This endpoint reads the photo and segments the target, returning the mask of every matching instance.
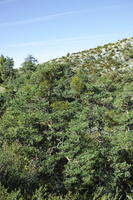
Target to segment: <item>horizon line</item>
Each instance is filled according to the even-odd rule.
[[[110,34],[105,34],[89,35],[83,36],[67,37],[59,39],[46,40],[38,41],[25,42],[21,43],[11,44],[6,46],[7,49],[7,47],[10,48],[27,47],[34,46],[47,46],[56,45],[60,43],[69,41],[74,42],[83,41],[87,41],[93,39],[100,39],[104,38],[109,39],[106,37],[115,37],[119,36],[119,33],[108,33]]]

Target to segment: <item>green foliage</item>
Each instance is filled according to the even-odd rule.
[[[133,198],[132,192],[133,184],[133,80],[132,59],[132,45],[128,46],[127,39],[115,44],[110,44],[83,52],[69,55],[65,57],[42,64],[36,64],[36,59],[30,56],[26,59],[19,70],[13,70],[13,60],[8,57],[1,56],[0,59],[0,185],[0,200],[20,200],[24,199],[29,200],[89,200],[128,200]]]
[[[71,88],[73,89],[76,95],[80,95],[85,89],[85,84],[81,77],[79,75],[75,75],[72,79],[70,83]]]
[[[26,72],[31,71],[35,71],[36,70],[36,66],[37,60],[31,55],[30,55],[26,58],[25,59],[25,60],[22,64],[21,71]]]
[[[5,189],[1,184],[0,187],[0,200],[23,200],[23,198],[21,196],[19,191],[14,192],[10,192],[10,193],[6,190],[8,189]]]
[[[40,188],[36,190],[32,197],[32,200],[71,200],[69,199],[73,200],[77,200],[78,196],[77,194],[75,195],[74,195],[71,193],[70,192],[65,195],[61,196],[61,195],[56,196],[58,195],[51,195],[51,194],[49,195],[46,189],[47,188],[39,187]]]
[[[57,101],[53,103],[52,103],[51,107],[56,111],[60,111],[67,110],[69,106],[69,104],[70,103],[61,101]]]
[[[0,57],[0,83],[6,82],[7,80],[12,78],[14,76],[14,72],[13,67],[14,63],[13,59],[12,59],[8,57],[4,57],[2,54]]]

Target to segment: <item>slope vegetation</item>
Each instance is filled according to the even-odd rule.
[[[128,200],[133,198],[133,38],[130,38],[78,53],[69,54],[65,57],[55,59],[43,64],[37,64],[36,60],[31,56],[26,59],[19,70],[13,69],[13,61],[10,57],[0,56],[0,184],[0,195],[1,200],[19,199],[40,200],[69,200]]]

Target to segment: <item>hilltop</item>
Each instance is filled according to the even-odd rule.
[[[130,39],[126,39],[120,40],[114,43],[110,43],[103,46],[99,46],[95,48],[87,50],[80,52],[69,54],[60,58],[55,59],[50,61],[50,63],[56,62],[59,63],[72,62],[70,63],[78,64],[79,67],[85,64],[90,62],[95,63],[99,62],[99,64],[99,65],[101,64],[100,62],[102,62],[106,61],[106,59],[110,58],[115,60],[115,61],[119,62],[124,65],[127,65],[127,60],[128,62],[128,64],[132,66],[133,52],[133,38],[128,38]]]

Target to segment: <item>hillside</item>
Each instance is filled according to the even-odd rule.
[[[20,69],[13,69],[14,62],[11,58],[1,55],[0,58],[0,184],[0,196],[1,200],[32,200],[114,200],[128,200],[133,199],[133,38],[122,40],[92,49],[72,54],[46,62],[42,64],[38,64],[35,58],[31,56],[26,58]]]
[[[99,65],[95,67],[100,67],[101,62],[105,62],[106,59],[110,58],[115,60],[119,62],[124,65],[124,64],[127,65],[127,64],[132,66],[132,62],[133,56],[132,57],[133,51],[133,38],[128,38],[130,39],[125,39],[118,41],[115,43],[110,43],[103,46],[99,46],[96,48],[95,48],[80,52],[71,54],[68,53],[68,56],[55,59],[50,62],[54,62],[62,63],[70,61],[75,64],[79,64],[79,67],[89,62],[93,62],[94,61],[95,65],[98,61],[99,63]],[[101,69],[102,71],[102,68]]]

